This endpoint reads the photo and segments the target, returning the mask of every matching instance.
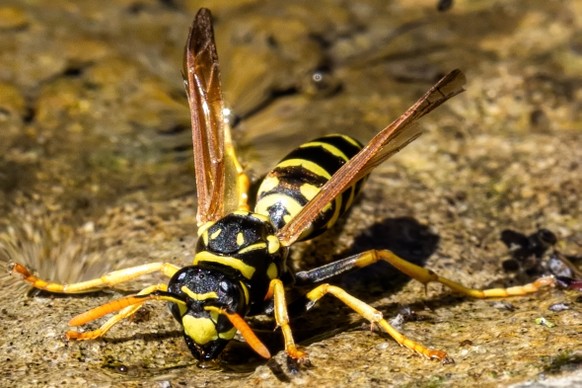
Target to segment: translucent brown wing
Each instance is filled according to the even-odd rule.
[[[283,245],[288,246],[292,244],[310,224],[324,206],[361,178],[370,173],[373,169],[419,136],[423,132],[413,123],[452,97],[462,92],[465,81],[465,75],[457,69],[444,76],[439,82],[432,87],[413,105],[403,114],[380,132],[357,154],[338,170],[315,197],[303,208],[299,214],[278,231],[277,236]]]
[[[183,74],[191,115],[193,148],[198,207],[197,212],[197,222],[199,226],[209,221],[215,221],[226,214],[246,205],[246,196],[239,192],[244,189],[244,185],[238,184],[237,177],[243,174],[232,147],[229,127],[224,118],[224,103],[222,97],[218,57],[215,45],[211,12],[202,8],[197,14],[191,27],[185,49],[183,68]],[[240,199],[244,196],[245,200]]]

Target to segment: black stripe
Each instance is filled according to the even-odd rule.
[[[313,140],[326,143],[332,145],[337,148],[341,150],[348,158],[351,158],[357,154],[363,147],[361,143],[352,137],[339,135],[329,135]],[[346,141],[346,137],[348,137],[352,140],[360,146],[356,146],[347,140]]]
[[[312,171],[301,166],[290,166],[288,167],[277,167],[268,175],[274,176],[279,179],[279,186],[284,185],[297,190],[305,183],[320,187],[324,185],[329,179],[323,176],[318,175],[313,172]]]
[[[297,159],[309,161],[321,167],[331,176],[345,163],[345,160],[331,153],[321,146],[312,146],[314,147],[299,148],[288,154],[283,160],[284,161],[291,159]]]
[[[347,209],[347,205],[350,197],[352,193],[355,189],[355,185],[352,185],[352,186],[345,190],[341,195],[341,201],[340,214],[344,214]]]
[[[271,190],[263,193],[260,196],[259,201],[264,198],[270,195],[276,195],[285,196],[295,200],[302,206],[305,206],[308,201],[301,193],[297,188],[282,185],[278,185]]]

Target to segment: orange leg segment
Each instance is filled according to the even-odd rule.
[[[166,291],[168,287],[164,284],[157,284],[145,288],[136,295],[126,297],[115,300],[85,312],[73,318],[69,322],[69,326],[78,326],[83,325],[109,314],[118,311],[120,311],[108,320],[98,329],[86,332],[68,331],[66,333],[67,339],[84,340],[89,340],[98,338],[102,336],[117,323],[124,319],[129,317],[134,314],[142,307],[144,303],[150,300],[162,300],[177,303],[183,303],[183,302],[169,296],[155,294],[156,291]]]

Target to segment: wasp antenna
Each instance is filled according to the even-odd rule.
[[[250,347],[258,354],[262,357],[266,359],[271,358],[271,354],[267,348],[256,335],[244,319],[238,314],[214,307],[209,306],[205,309],[209,310],[213,310],[227,317],[234,327],[238,330],[245,340]]]

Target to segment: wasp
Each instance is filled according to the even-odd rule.
[[[250,180],[236,156],[221,91],[219,66],[210,11],[202,8],[193,21],[185,47],[183,75],[191,116],[197,202],[198,239],[192,264],[184,267],[165,262],[151,263],[114,271],[92,280],[69,284],[60,284],[39,279],[21,264],[11,263],[10,271],[38,289],[65,294],[83,293],[128,282],[148,274],[163,273],[170,281],[149,286],[134,295],[119,298],[74,317],[69,321],[69,326],[82,326],[109,314],[116,313],[98,328],[91,331],[66,331],[67,339],[86,340],[102,337],[116,324],[135,313],[148,301],[167,301],[171,312],[181,324],[185,341],[193,356],[203,362],[216,359],[227,344],[238,332],[258,355],[269,359],[270,353],[246,321],[245,317],[271,312],[281,330],[286,354],[297,362],[307,361],[307,353],[296,345],[291,330],[285,291],[295,283],[314,286],[305,296],[305,309],[309,309],[325,295],[330,294],[391,336],[398,343],[428,358],[448,362],[453,360],[443,351],[427,347],[403,335],[384,319],[382,313],[339,287],[324,282],[327,278],[383,261],[424,284],[438,282],[462,294],[475,298],[504,297],[531,293],[554,283],[553,278],[542,278],[524,286],[481,290],[469,288],[407,261],[388,250],[370,250],[309,270],[294,273],[285,263],[292,243],[310,239],[330,228],[350,208],[370,172],[376,167],[418,137],[422,131],[414,122],[464,90],[465,76],[460,70],[452,70],[433,86],[403,114],[382,130],[366,146],[349,136],[336,134],[318,138],[300,146],[284,158],[265,177],[259,185],[255,207],[251,211],[249,197]]]

